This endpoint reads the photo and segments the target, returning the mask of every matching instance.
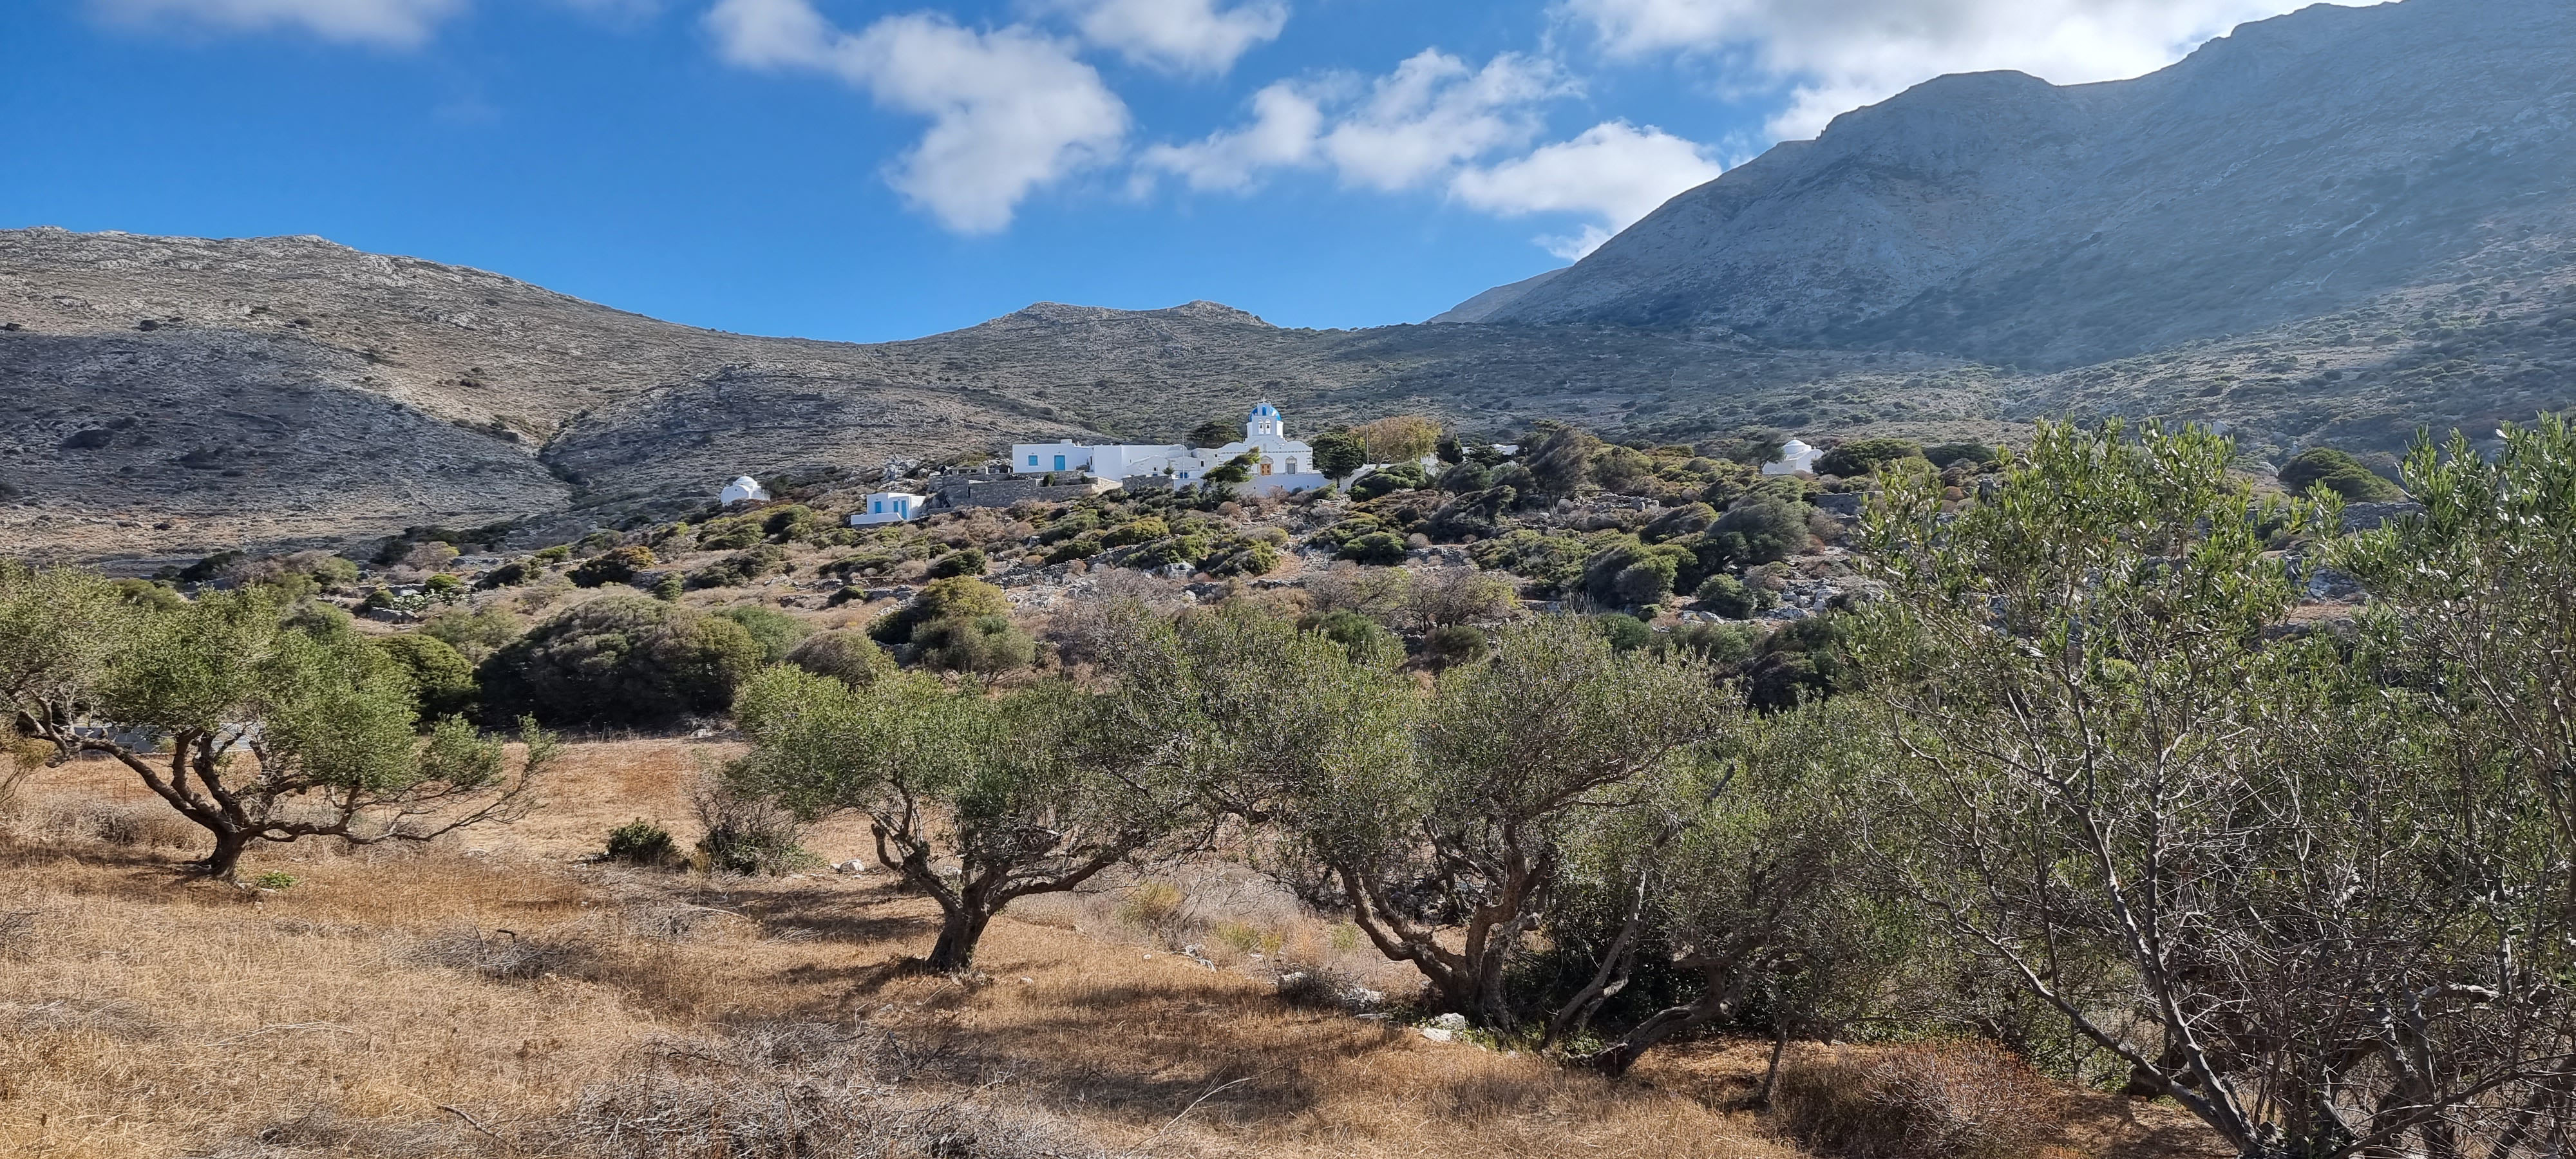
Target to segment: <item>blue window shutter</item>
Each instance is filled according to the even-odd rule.
[[[1036,455],[1029,455],[1027,466],[1036,467],[1039,463],[1039,457]]]

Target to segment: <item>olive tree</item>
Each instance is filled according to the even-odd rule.
[[[755,676],[736,700],[737,721],[755,747],[726,773],[735,791],[778,801],[808,820],[847,809],[868,817],[879,862],[937,901],[944,920],[927,965],[943,973],[967,970],[990,920],[1018,897],[1074,890],[1109,868],[1150,852],[1189,847],[1202,836],[1193,786],[1161,754],[1157,732],[1125,728],[1109,700],[1059,680],[1000,695],[971,682],[956,688],[919,673],[888,672],[861,686],[782,665]],[[942,849],[956,859],[953,871],[938,860]]]
[[[1541,1047],[1574,1043],[1641,972],[1670,979],[1663,1002],[1634,1012],[1580,1057],[1587,1065],[1617,1076],[1655,1046],[1706,1027],[1765,1019],[1775,1034],[1774,1066],[1792,1034],[1835,1026],[1868,1007],[1876,981],[1918,948],[1911,924],[1871,891],[1860,839],[1867,774],[1885,754],[1851,704],[1818,700],[1769,715],[1744,715],[1700,759],[1667,761],[1630,808],[1599,814],[1570,846],[1567,869],[1546,929],[1552,943],[1579,950],[1590,972],[1570,995],[1552,998]]]
[[[1550,617],[1504,630],[1494,658],[1445,673],[1416,730],[1417,757],[1408,766],[1299,785],[1283,813],[1310,856],[1328,871],[1359,929],[1388,959],[1412,963],[1440,1003],[1494,1030],[1515,1030],[1520,1020],[1506,987],[1506,969],[1545,914],[1570,835],[1594,813],[1633,807],[1648,791],[1649,775],[1727,728],[1726,698],[1708,670],[1694,663],[1619,652],[1579,618]]]
[[[308,616],[295,624],[271,596],[256,588],[210,595],[168,609],[121,601],[98,577],[75,571],[0,566],[0,687],[20,729],[51,744],[64,760],[83,753],[103,754],[132,770],[152,792],[213,837],[204,872],[229,881],[249,844],[326,836],[359,845],[432,839],[468,826],[515,820],[536,803],[529,792],[557,751],[550,738],[525,725],[525,749],[514,770],[504,747],[451,716],[419,735],[415,688],[404,667],[383,652]],[[167,738],[165,756],[143,736]]]
[[[2175,1099],[2248,1157],[2378,1155],[2415,1145],[2432,1155],[2509,1155],[2564,1126],[2567,1106],[2566,927],[2529,902],[2554,873],[2535,841],[2538,797],[2499,783],[2492,751],[2427,712],[2401,657],[2286,626],[2300,585],[2271,545],[2331,526],[2331,503],[2261,501],[2226,471],[2234,447],[2206,432],[2043,427],[2030,456],[1972,511],[1946,519],[1930,472],[1899,468],[1867,531],[1888,595],[1863,614],[1853,646],[1874,679],[1872,699],[1894,751],[1874,786],[1884,808],[1863,818],[1892,878],[1962,950],[2001,972],[2129,1069],[2133,1089]]]

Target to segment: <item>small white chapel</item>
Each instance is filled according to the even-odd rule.
[[[1196,449],[1181,445],[1084,445],[1069,443],[1015,444],[1010,455],[1014,474],[1076,473],[1114,480],[1162,478],[1178,489],[1191,489],[1203,484],[1207,473],[1247,454],[1256,455],[1248,480],[1237,491],[1253,496],[1319,489],[1332,482],[1314,468],[1314,451],[1309,444],[1289,438],[1282,413],[1266,400],[1255,407],[1246,422],[1244,439],[1215,448]]]

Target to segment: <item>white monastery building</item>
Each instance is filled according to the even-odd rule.
[[[867,526],[910,521],[923,511],[929,501],[925,497],[910,493],[892,491],[867,494],[859,512],[849,516],[849,526]]]
[[[1090,446],[1068,443],[1020,444],[1011,447],[1012,473],[1023,475],[1078,473],[1114,480],[1163,477],[1182,490],[1199,486],[1209,472],[1247,453],[1257,456],[1249,471],[1250,479],[1238,488],[1246,496],[1320,489],[1331,481],[1315,470],[1312,446],[1287,437],[1282,414],[1265,400],[1250,413],[1244,439],[1218,448],[1195,449],[1182,445],[1116,445]]]
[[[1793,438],[1784,443],[1780,460],[1763,465],[1761,474],[1768,476],[1790,475],[1813,472],[1816,462],[1824,453],[1797,439]]]
[[[724,504],[748,501],[766,501],[770,499],[770,493],[751,477],[744,475],[736,478],[721,490],[719,501]]]

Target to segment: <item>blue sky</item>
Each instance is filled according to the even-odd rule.
[[[11,0],[0,20],[0,224],[206,236],[318,234],[359,248],[482,267],[628,310],[729,331],[871,341],[956,329],[1042,299],[1141,309],[1212,298],[1294,326],[1361,326],[1419,320],[1479,291],[1560,265],[1670,196],[1848,109],[1946,71],[2015,67],[2064,83],[2148,72],[2238,22],[2290,10],[2286,0],[771,0]]]

